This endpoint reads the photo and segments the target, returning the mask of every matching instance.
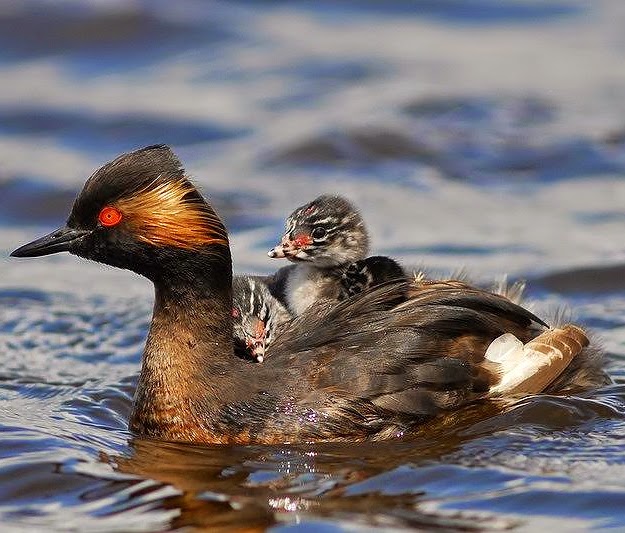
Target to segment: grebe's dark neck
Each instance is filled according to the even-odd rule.
[[[175,439],[177,434],[185,432],[198,423],[190,404],[196,404],[198,399],[221,395],[220,380],[214,378],[233,362],[232,289],[232,266],[228,246],[214,245],[205,252],[180,252],[161,258],[159,275],[151,276],[155,287],[155,301],[153,315],[144,353],[131,422],[131,428],[143,434]]]

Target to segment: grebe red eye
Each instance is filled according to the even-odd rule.
[[[122,219],[122,215],[120,211],[116,208],[111,206],[106,206],[99,212],[98,219],[101,224],[106,227],[111,227],[117,225]]]

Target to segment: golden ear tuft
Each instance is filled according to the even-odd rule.
[[[228,246],[228,240],[225,228],[219,218],[206,203],[200,200],[193,185],[183,177],[179,179],[153,184],[130,197],[118,200],[115,205],[124,215],[126,224],[139,239],[156,246],[172,246],[189,250],[195,250],[208,245],[217,244]]]

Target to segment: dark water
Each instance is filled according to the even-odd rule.
[[[145,531],[183,528],[328,531],[417,528],[446,530],[625,530],[625,87],[625,10],[620,0],[475,1],[223,2],[49,2],[25,0],[0,4],[0,249],[0,481],[1,531]],[[279,265],[265,257],[289,211],[324,191],[351,196],[368,220],[375,251],[394,255],[407,264],[448,272],[462,268],[483,281],[503,275],[528,279],[532,308],[546,317],[562,314],[592,328],[607,350],[607,366],[615,384],[579,397],[531,397],[512,409],[484,405],[465,410],[409,441],[350,446],[196,447],[133,439],[126,427],[151,307],[150,286],[134,275],[64,256],[29,261],[7,260],[6,254],[19,244],[61,224],[77,190],[94,168],[123,151],[158,142],[171,143],[229,224],[237,271],[267,272]]]

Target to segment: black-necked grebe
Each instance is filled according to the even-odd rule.
[[[227,234],[221,220],[188,179],[177,157],[167,146],[156,145],[123,155],[94,172],[78,196],[65,226],[12,252],[15,257],[34,257],[62,251],[134,271],[150,279],[155,287],[155,303],[130,420],[130,429],[140,435],[168,440],[208,443],[267,443],[375,440],[405,435],[423,422],[475,400],[511,393],[535,393],[546,389],[555,392],[576,386],[603,382],[599,351],[590,350],[585,332],[572,325],[547,330],[533,314],[501,296],[470,287],[447,284],[388,283],[331,306],[317,305],[289,322],[270,345],[271,356],[260,366],[234,356],[232,305],[232,267]],[[402,294],[410,296],[405,302],[388,310],[388,302]]]

